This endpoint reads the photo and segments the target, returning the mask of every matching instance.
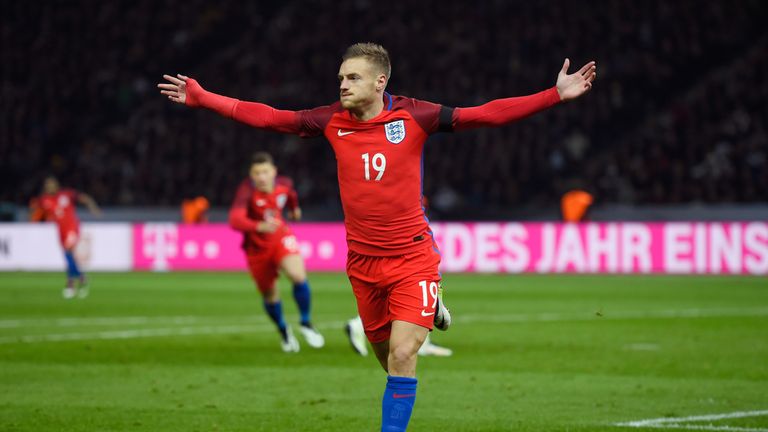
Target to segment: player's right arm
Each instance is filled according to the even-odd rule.
[[[167,74],[163,76],[168,82],[158,84],[162,94],[166,96],[173,102],[182,104],[192,107],[203,107],[216,112],[225,117],[231,118],[254,127],[278,132],[296,134],[305,136],[319,135],[322,131],[322,126],[315,123],[313,117],[302,115],[305,111],[279,110],[265,104],[254,102],[247,102],[213,93],[203,89],[197,81],[184,75],[178,74],[176,78]]]

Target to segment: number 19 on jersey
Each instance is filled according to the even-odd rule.
[[[381,153],[375,153],[371,159],[369,153],[362,154],[362,159],[364,162],[364,174],[365,180],[370,181],[371,174],[370,170],[371,166],[377,173],[375,181],[380,181],[384,174],[386,167],[386,157]]]

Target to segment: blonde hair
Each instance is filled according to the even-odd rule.
[[[365,43],[357,43],[347,48],[347,49],[342,57],[342,62],[352,58],[363,57],[376,67],[379,72],[383,73],[388,80],[391,75],[391,66],[388,51],[383,47],[381,45],[370,42]]]

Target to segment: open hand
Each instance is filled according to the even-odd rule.
[[[584,65],[576,72],[572,74],[567,73],[570,63],[569,59],[566,58],[562,68],[558,75],[556,87],[562,101],[566,101],[575,99],[592,89],[592,84],[596,77],[596,61],[591,61]]]
[[[161,89],[161,94],[166,95],[168,99],[176,103],[185,104],[187,100],[187,81],[189,77],[179,74],[175,77],[166,74],[162,77],[171,83],[160,83],[156,86]]]

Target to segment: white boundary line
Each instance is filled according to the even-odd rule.
[[[549,313],[527,314],[485,315],[458,315],[455,320],[462,323],[477,322],[549,322],[572,321],[592,321],[618,319],[662,319],[687,318],[734,317],[768,316],[768,307],[758,308],[730,308],[708,309],[655,310],[645,311],[619,311],[615,312],[605,311],[599,317],[593,314],[583,313]]]
[[[275,331],[274,325],[270,324],[260,325],[242,325],[208,326],[165,328],[157,328],[92,332],[9,336],[0,338],[0,344],[49,342],[95,340],[106,340],[129,339],[153,337],[206,335],[256,333]],[[332,322],[316,326],[320,328],[341,328],[344,323],[340,322]]]
[[[603,312],[602,316],[598,317],[591,313],[560,313],[514,314],[496,315],[492,314],[472,315],[461,315],[455,318],[461,322],[533,322],[616,319],[633,319],[690,318],[758,316],[768,316],[768,307],[747,308],[690,309],[670,310],[631,311]],[[0,328],[10,328],[40,326],[53,326],[60,327],[94,325],[121,325],[148,324],[154,322],[162,322],[174,324],[193,324],[197,322],[233,320],[241,321],[259,319],[258,315],[236,316],[132,316],[110,317],[33,318],[29,319],[24,318],[0,320]]]
[[[708,424],[704,425],[690,424],[683,424],[688,422],[711,421],[738,418],[755,417],[768,415],[768,410],[762,410],[758,411],[749,411],[682,417],[670,417],[624,422],[614,424],[615,426],[641,428],[675,429],[721,431],[756,432],[768,432],[767,428],[750,428]]]
[[[140,325],[153,323],[169,325],[182,324],[187,327],[172,327],[84,332],[31,335],[12,335],[0,337],[0,344],[93,340],[127,339],[149,337],[247,333],[269,331],[273,329],[272,325],[255,323],[251,325],[234,324],[224,325],[211,325],[217,321],[230,322],[251,322],[258,318],[254,316],[235,317],[205,316],[136,316],[134,317],[107,317],[0,320],[0,328],[17,328],[46,326],[61,327],[70,327],[100,325]],[[722,309],[696,309],[645,311],[629,311],[607,312],[601,317],[583,313],[555,313],[488,315],[467,315],[457,317],[456,322],[461,323],[485,322],[490,323],[515,323],[581,321],[593,321],[617,319],[653,319],[727,317],[768,316],[768,308],[724,308]],[[319,326],[328,328],[341,327],[343,323],[325,323]],[[202,325],[194,326],[197,322]]]
[[[92,325],[96,326],[101,325],[107,326],[118,325],[127,325],[148,324],[154,322],[167,322],[173,324],[192,324],[200,321],[201,316],[159,316],[155,317],[145,316],[127,316],[125,317],[98,317],[76,318],[27,319],[0,320],[0,328],[11,328],[41,326],[70,327]]]

